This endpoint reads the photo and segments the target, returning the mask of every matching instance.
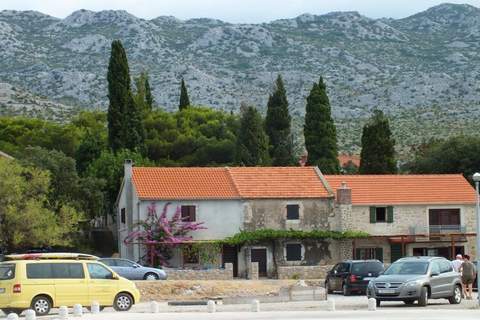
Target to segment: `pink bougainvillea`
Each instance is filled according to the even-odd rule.
[[[146,255],[142,258],[149,261],[150,265],[154,266],[157,262],[163,265],[167,265],[172,255],[172,249],[182,243],[187,242],[192,240],[192,236],[189,235],[190,232],[203,229],[203,222],[189,222],[182,218],[180,207],[178,205],[170,220],[168,217],[168,210],[171,204],[166,202],[160,215],[156,213],[156,205],[152,202],[147,209],[147,215],[146,219],[137,223],[136,226],[138,230],[131,232],[124,240],[124,244],[129,244],[138,243],[146,247]]]

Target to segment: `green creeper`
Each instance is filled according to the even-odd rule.
[[[260,114],[255,107],[251,106],[242,107],[242,113],[239,132],[237,136],[236,151],[236,161],[239,165],[252,166],[266,165],[269,163],[268,144],[268,137],[265,132],[264,127],[263,120]]]
[[[318,166],[323,173],[330,174],[335,174],[339,173],[339,164],[337,150],[337,145],[336,128],[331,115],[331,109],[329,100],[326,91],[326,87],[321,77],[318,84],[314,83],[307,100],[304,129],[305,145],[308,152],[308,164]]]
[[[180,93],[179,109],[180,111],[190,106],[190,102],[187,90],[184,79],[182,78],[181,82]]]
[[[381,110],[375,110],[372,117],[363,129],[361,141],[362,148],[361,153],[361,160],[359,170],[360,174],[392,174],[397,172],[395,157],[395,143],[390,128],[388,119]]]
[[[282,78],[280,75],[278,75],[273,93],[269,97],[267,107],[267,111],[265,123],[266,132],[269,138],[270,146],[269,151],[273,166],[290,166],[294,164],[293,146],[293,142],[291,130],[291,117],[289,113],[286,92]]]

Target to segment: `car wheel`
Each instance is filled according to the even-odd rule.
[[[420,294],[420,298],[418,300],[418,305],[421,306],[427,306],[428,302],[428,288],[426,287],[422,287],[421,290]]]
[[[144,275],[144,280],[158,280],[159,278],[159,276],[157,274],[153,273],[148,273]]]
[[[36,296],[32,301],[31,305],[31,309],[34,310],[37,316],[42,316],[47,315],[50,311],[52,307],[52,303],[49,297],[45,296]]]
[[[380,299],[376,299],[376,306],[379,307],[381,306],[381,300]]]
[[[133,304],[133,300],[132,296],[126,293],[120,293],[115,297],[113,307],[116,311],[129,311]]]
[[[344,283],[342,286],[343,295],[345,296],[349,296],[351,293],[347,285]]]
[[[403,302],[407,305],[413,305],[415,301],[416,300],[404,300]]]
[[[452,296],[448,299],[450,304],[460,304],[462,300],[462,291],[459,285],[456,285],[453,292],[453,296]]]

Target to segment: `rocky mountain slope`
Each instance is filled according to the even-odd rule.
[[[399,119],[406,117],[415,123],[416,119],[433,118],[431,125],[447,127],[441,132],[446,134],[480,112],[480,9],[469,5],[443,4],[403,19],[371,19],[356,12],[334,12],[323,15],[305,14],[292,19],[284,19],[262,24],[233,24],[211,19],[195,19],[182,21],[172,17],[160,17],[150,20],[140,19],[124,11],[76,11],[63,20],[32,11],[0,11],[0,81],[20,86],[63,103],[81,105],[88,108],[106,106],[106,73],[111,39],[121,39],[125,45],[133,75],[148,70],[157,104],[168,109],[176,108],[179,92],[178,87],[181,76],[186,79],[192,101],[196,104],[208,105],[227,110],[238,109],[242,101],[264,108],[274,79],[279,72],[284,76],[293,115],[299,117],[303,116],[306,96],[312,84],[321,74],[326,79],[335,116],[341,128],[356,127],[340,138],[346,139],[369,113],[372,108],[380,107]],[[444,115],[446,126],[434,118],[437,113]],[[354,144],[358,142],[358,135],[354,135]],[[408,137],[415,137],[415,133],[409,132]]]

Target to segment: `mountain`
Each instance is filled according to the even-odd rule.
[[[32,117],[55,121],[62,122],[69,119],[80,111],[78,107],[69,106],[57,102],[51,101],[45,97],[40,96],[27,91],[21,88],[15,87],[7,83],[0,83],[0,116],[23,116]]]
[[[355,132],[373,108],[379,107],[395,118],[411,117],[412,122],[437,113],[445,114],[446,124],[442,124],[444,134],[452,134],[451,129],[464,122],[466,117],[479,116],[480,109],[480,9],[469,5],[443,4],[403,19],[372,19],[355,12],[334,12],[323,15],[304,14],[293,19],[283,19],[261,24],[234,24],[212,19],[193,19],[184,21],[171,17],[163,16],[150,20],[139,19],[125,11],[99,11],[78,10],[63,20],[32,11],[0,11],[0,80],[24,88],[53,100],[89,108],[98,107],[105,108],[107,104],[106,75],[111,41],[120,38],[126,47],[132,74],[139,74],[143,69],[149,72],[156,102],[163,107],[171,110],[177,108],[179,92],[179,78],[185,77],[191,99],[194,103],[229,110],[238,109],[242,101],[264,109],[273,81],[278,73],[283,74],[292,111],[295,117],[303,116],[306,96],[313,82],[322,75],[327,83],[334,115],[342,128],[353,128],[342,139]],[[355,136],[345,144],[358,145],[359,136]],[[420,138],[410,131],[407,143]],[[473,132],[480,129],[474,124]]]

